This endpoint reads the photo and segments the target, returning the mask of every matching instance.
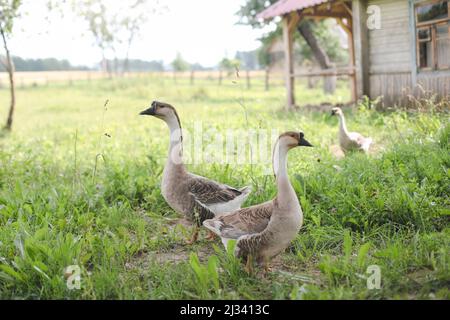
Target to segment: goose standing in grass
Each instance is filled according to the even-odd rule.
[[[274,148],[272,162],[278,192],[276,198],[270,201],[207,220],[203,222],[204,226],[220,236],[225,247],[230,239],[237,239],[235,255],[240,258],[246,259],[246,270],[251,274],[254,258],[259,264],[263,263],[267,272],[269,260],[287,248],[292,240],[296,237],[303,223],[303,213],[297,196],[290,182],[287,171],[287,155],[289,150],[298,146],[312,147],[310,143],[304,139],[304,134],[300,132],[287,132],[279,136]]]
[[[192,244],[197,240],[199,228],[204,220],[209,219],[226,212],[230,212],[239,209],[251,191],[249,187],[238,189],[214,181],[188,172],[185,167],[182,160],[182,131],[179,117],[174,107],[169,104],[155,101],[153,101],[151,107],[140,113],[142,115],[149,115],[160,119],[167,123],[170,130],[170,141],[168,158],[164,168],[161,186],[162,195],[171,208],[180,213],[184,214],[188,219],[194,223],[194,228],[192,237],[187,243]],[[211,232],[209,238],[211,238],[215,235]]]
[[[370,147],[373,141],[372,138],[367,138],[356,132],[349,132],[346,125],[344,114],[340,108],[333,108],[331,114],[333,116],[339,116],[339,141],[341,149],[346,153],[350,151],[362,151],[368,153]]]

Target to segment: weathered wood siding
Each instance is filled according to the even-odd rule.
[[[369,56],[370,66],[369,70],[370,84],[370,94],[372,98],[383,96],[383,107],[392,107],[396,105],[404,106],[410,104],[411,100],[408,96],[413,95],[418,97],[431,96],[436,94],[440,97],[450,97],[450,72],[420,72],[416,74],[415,62],[413,56],[415,49],[415,42],[412,38],[411,24],[414,22],[410,12],[410,0],[369,0],[367,5],[378,5],[381,10],[381,30],[369,30]]]
[[[417,86],[414,91],[414,94],[420,97],[430,97],[436,94],[440,97],[445,97],[450,99],[450,72],[432,73],[427,72],[417,74]]]
[[[409,4],[407,0],[369,0],[367,5],[376,5],[380,7],[381,11],[381,30],[369,30],[369,37],[370,67],[369,71],[370,77],[370,92],[372,97],[383,96],[384,105],[389,106],[406,103],[405,92],[409,90],[412,86],[412,65]]]

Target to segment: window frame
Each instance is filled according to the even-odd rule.
[[[450,0],[447,0],[448,16],[447,18],[438,19],[422,22],[418,22],[418,15],[417,8],[426,5],[432,4],[436,4],[444,1],[441,0],[427,0],[429,1],[418,2],[414,4],[413,8],[414,12],[415,26],[416,54],[417,61],[416,62],[418,71],[421,72],[439,71],[443,71],[450,70],[450,63],[444,66],[439,67],[438,59],[437,54],[437,26],[445,24],[448,24],[449,30],[449,42],[450,40]],[[420,44],[425,42],[431,42],[431,67],[421,67],[420,62]],[[428,28],[430,31],[430,39],[419,39],[419,31]]]

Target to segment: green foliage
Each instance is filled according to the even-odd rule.
[[[317,22],[310,20],[306,20],[301,23],[310,23],[314,35],[317,39],[320,46],[325,50],[331,61],[337,63],[348,61],[348,51],[342,47],[340,43],[340,35],[336,30],[334,21],[331,18]],[[251,26],[255,28],[260,28],[271,22],[262,21],[255,16],[270,5],[278,1],[276,0],[247,0],[241,7],[237,14],[239,17],[239,23]],[[268,61],[269,57],[264,53],[276,38],[281,38],[281,29],[278,24],[275,30],[267,33],[260,39],[262,43],[259,56],[259,61],[262,66],[266,66],[271,61]],[[314,59],[312,51],[300,34],[297,31],[294,35],[295,42],[297,41],[299,48],[295,53],[303,59],[312,60]]]
[[[11,34],[13,30],[14,20],[18,17],[19,13],[19,9],[22,3],[22,0],[0,0],[0,27],[2,31],[6,34]]]
[[[269,6],[278,1],[279,0],[247,0],[240,8],[237,14],[240,18],[239,23],[249,25],[253,27],[261,27],[265,24],[255,17],[255,16]]]
[[[198,281],[198,289],[202,298],[206,298],[209,287],[211,285],[213,290],[216,292],[218,291],[220,287],[218,269],[218,258],[214,255],[209,257],[207,265],[202,265],[199,260],[197,255],[191,252],[189,261],[190,265],[196,276]]]
[[[190,66],[188,62],[184,60],[179,52],[178,52],[175,59],[173,60],[172,65],[173,69],[178,72],[186,71],[189,70]]]
[[[219,66],[221,69],[227,71],[229,75],[230,74],[239,70],[241,63],[241,61],[237,59],[230,59],[225,57],[219,62]]]
[[[314,35],[318,41],[321,48],[323,48],[333,63],[343,63],[348,61],[348,50],[342,47],[340,40],[340,35],[336,28],[334,20],[330,19],[326,19],[318,22],[306,21],[302,23],[310,23]],[[297,32],[294,37],[299,44],[299,54],[304,58],[309,60],[313,60],[314,56],[311,49],[307,44],[303,37],[302,38]]]
[[[15,131],[0,138],[0,299],[35,299],[316,299],[448,299],[450,230],[448,226],[449,208],[450,164],[448,115],[435,112],[423,113],[399,111],[380,113],[363,106],[345,112],[349,128],[374,138],[374,151],[370,156],[354,154],[340,160],[334,158],[328,147],[337,143],[337,121],[326,112],[280,112],[284,99],[284,89],[280,84],[265,92],[263,80],[255,80],[247,91],[244,80],[227,81],[219,88],[216,82],[199,78],[192,87],[188,78],[179,77],[177,84],[169,77],[147,75],[127,78],[67,82],[18,89],[17,124]],[[247,275],[233,254],[235,242],[226,251],[219,241],[212,243],[202,239],[193,246],[185,246],[187,230],[179,225],[179,215],[167,206],[161,194],[160,183],[167,150],[168,130],[160,120],[137,116],[154,97],[173,103],[177,108],[185,130],[192,130],[196,120],[223,132],[229,129],[256,128],[303,131],[316,148],[293,149],[289,155],[289,175],[303,208],[304,224],[290,248],[274,261],[273,270],[265,277]],[[188,166],[191,171],[234,186],[251,185],[253,191],[244,206],[260,203],[276,196],[276,187],[271,175],[266,175],[264,169],[270,164],[202,164]],[[64,271],[71,265],[79,265],[81,270],[81,290],[68,290]],[[306,84],[298,82],[297,99],[307,104],[323,101],[320,90],[306,90]],[[379,266],[381,273],[381,290],[367,289],[368,266]],[[346,83],[339,83],[334,103],[349,97]],[[4,87],[0,92],[0,106],[8,101],[8,91]],[[103,104],[109,99],[106,112]]]

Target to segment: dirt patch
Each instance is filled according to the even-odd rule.
[[[330,153],[337,159],[339,160],[345,158],[345,154],[344,153],[340,147],[341,146],[335,145],[331,145],[329,148]]]

